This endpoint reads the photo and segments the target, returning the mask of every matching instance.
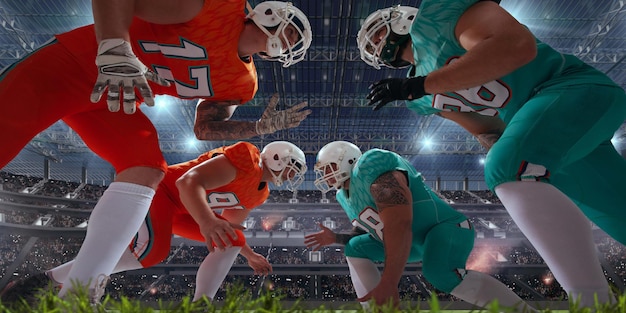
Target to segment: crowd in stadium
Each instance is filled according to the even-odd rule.
[[[61,228],[85,227],[90,207],[105,187],[101,186],[51,180],[46,180],[0,172],[2,178],[0,202],[18,204],[30,209],[17,209],[11,206],[0,206],[0,222],[9,224],[32,225]],[[300,265],[301,274],[293,275],[271,274],[267,278],[251,275],[229,275],[215,298],[223,299],[227,285],[242,284],[252,294],[260,293],[260,288],[285,294],[287,300],[301,299],[306,300],[351,301],[356,298],[346,267],[345,274],[316,274],[307,270],[310,264],[345,264],[342,246],[323,247],[320,260],[311,261],[308,248],[302,246],[252,246],[255,251],[267,256],[272,265]],[[506,270],[507,266],[544,264],[541,258],[529,245],[493,244],[482,244],[478,241],[468,263],[468,268],[475,267],[487,271],[506,284],[523,298],[530,300],[564,300],[566,295],[547,269],[538,274]],[[18,235],[2,232],[0,236],[0,252],[4,256],[0,260],[0,275],[26,276],[71,260],[79,250],[82,240],[79,236],[38,238],[21,263],[14,264],[20,252],[34,237]],[[194,289],[195,279],[193,272],[180,274],[147,274],[130,272],[113,275],[107,290],[112,297],[123,295],[139,298],[146,301],[156,301],[160,299],[175,300],[187,295]],[[318,223],[333,220],[334,232],[348,232],[352,227],[345,215],[337,214],[326,216],[298,214],[276,216],[263,214],[260,207],[258,215],[250,216],[247,232],[280,232],[295,231],[307,233],[318,231]],[[495,214],[488,217],[475,216],[469,211],[470,220],[476,229],[478,238],[518,238],[524,237],[506,214]],[[626,280],[626,251],[623,246],[606,236],[598,236],[598,247],[614,274],[606,276],[611,280],[619,279],[622,285]],[[482,211],[502,210],[490,191],[438,190],[437,194],[452,204],[482,204]],[[419,274],[404,276],[401,282],[401,296],[415,300],[430,298],[430,292],[437,292],[440,299],[455,301],[454,297],[437,291]],[[166,264],[200,264],[209,251],[201,243],[173,246]],[[317,191],[299,191],[296,198],[290,191],[273,191],[267,203],[288,204],[294,198],[300,203],[318,203],[322,195]],[[235,263],[245,269],[246,260],[239,255]],[[327,195],[333,206],[334,195]],[[78,216],[73,213],[85,211],[84,215]],[[62,209],[76,209],[68,213]],[[68,201],[73,198],[83,201]]]

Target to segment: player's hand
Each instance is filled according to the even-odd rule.
[[[318,223],[319,228],[320,227],[321,231],[311,234],[306,235],[304,243],[307,248],[312,248],[313,251],[316,251],[322,248],[323,246],[330,245],[336,242],[336,236],[334,232],[330,229],[324,226],[320,223]]]
[[[134,54],[130,43],[122,39],[105,39],[100,42],[96,63],[98,70],[98,76],[90,98],[91,102],[96,103],[98,102],[106,89],[108,88],[107,99],[108,108],[112,112],[117,112],[120,108],[120,89],[123,94],[124,112],[127,114],[133,114],[136,110],[136,104],[137,100],[134,89],[137,88],[139,92],[148,106],[154,106],[154,96],[152,91],[148,84],[148,80],[164,86],[170,86],[169,82],[148,69]]]
[[[247,257],[248,264],[254,271],[255,276],[256,275],[267,275],[273,271],[273,269],[271,265],[267,259],[263,256],[261,254],[255,253],[248,258]]]
[[[256,123],[256,132],[260,135],[273,133],[280,130],[296,127],[313,111],[310,110],[300,110],[307,106],[307,102],[303,102],[288,109],[280,111],[276,110],[276,106],[279,100],[278,94],[274,94],[271,98],[267,107],[261,117]]]
[[[396,308],[399,306],[400,301],[398,287],[396,286],[388,286],[383,284],[379,284],[374,288],[369,293],[362,297],[357,299],[357,301],[362,302],[366,302],[373,299],[377,306],[384,306],[390,303]]]
[[[424,89],[425,76],[417,76],[419,77],[405,78],[393,78],[381,80],[369,86],[370,92],[366,98],[369,99],[368,106],[374,105],[373,110],[376,111],[383,107],[390,102],[397,100],[414,100],[422,97],[427,94]]]
[[[205,239],[209,252],[213,252],[217,249],[222,251],[228,248],[232,247],[232,241],[237,239],[238,237],[235,229],[245,230],[245,227],[239,224],[232,223],[222,218],[215,218],[200,227],[200,231]]]

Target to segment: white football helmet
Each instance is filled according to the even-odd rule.
[[[314,168],[316,175],[315,184],[317,188],[323,192],[327,192],[333,189],[340,189],[343,183],[350,178],[351,172],[355,164],[362,154],[359,148],[355,145],[349,142],[343,141],[335,141],[325,145],[317,154],[317,160]],[[335,181],[329,183],[329,178]]]
[[[274,1],[267,1],[259,3],[248,16],[268,37],[266,54],[261,56],[266,59],[282,62],[284,68],[303,60],[307,50],[310,46],[312,41],[312,33],[309,21],[305,14],[290,2]],[[292,25],[298,33],[299,37],[298,41],[293,44],[290,43],[285,32],[288,25]],[[283,40],[287,47],[283,47]],[[269,31],[275,29],[273,34]]]
[[[304,175],[307,170],[306,160],[304,152],[294,144],[286,141],[276,141],[266,145],[262,150],[260,155],[264,165],[269,168],[273,178],[273,183],[277,186],[281,186],[285,182],[284,178],[286,177],[286,188],[293,192],[304,180]]]
[[[357,41],[362,60],[374,68],[379,69],[383,65],[394,68],[398,68],[408,66],[407,62],[398,59],[397,55],[400,47],[404,45],[410,37],[409,33],[413,22],[419,9],[413,7],[396,5],[392,7],[378,10],[369,15],[365,20],[357,35]],[[383,28],[387,28],[383,38],[376,38],[380,35]]]

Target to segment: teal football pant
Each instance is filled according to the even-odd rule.
[[[526,103],[510,121],[501,137],[488,153],[485,164],[485,181],[492,191],[497,185],[510,181],[535,180],[551,183],[562,191],[578,204],[588,218],[617,240],[626,244],[626,210],[623,205],[626,201],[626,160],[620,156],[609,141],[626,117],[626,96],[621,88],[594,85],[556,86],[544,89]]]
[[[407,262],[423,262],[422,271],[425,278],[437,289],[449,293],[461,282],[462,277],[458,270],[465,269],[466,263],[474,244],[475,233],[467,222],[456,224],[449,221],[435,225],[428,233],[423,247],[413,245]],[[345,247],[345,255],[349,257],[370,259],[375,262],[385,262],[385,252],[383,243],[366,234],[352,238]]]

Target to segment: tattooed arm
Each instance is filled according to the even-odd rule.
[[[277,109],[279,98],[278,94],[274,94],[271,98],[268,105],[259,120],[253,121],[229,121],[238,105],[238,101],[211,102],[206,100],[199,102],[196,111],[196,116],[194,130],[197,139],[202,140],[234,140],[245,139],[260,135],[270,134],[279,131],[299,126],[300,124],[312,111],[308,109],[304,109],[308,104],[304,102],[282,110]]]
[[[370,191],[377,206],[380,218],[384,224],[383,233],[383,240],[385,252],[385,265],[381,280],[376,288],[369,293],[379,303],[384,303],[391,297],[395,301],[399,300],[398,285],[410,253],[412,238],[412,195],[408,185],[408,179],[402,171],[392,171],[383,174],[376,179],[370,187]]]
[[[205,100],[199,102],[196,108],[196,113],[194,125],[194,131],[195,135],[198,140],[234,140],[245,139],[257,136],[256,127],[256,121],[229,121],[232,116],[240,101],[226,101],[216,102]]]
[[[440,116],[453,121],[475,136],[479,142],[485,149],[489,150],[501,136],[506,126],[503,121],[496,117],[480,115],[480,114],[473,112],[447,112],[443,111],[438,113]]]

